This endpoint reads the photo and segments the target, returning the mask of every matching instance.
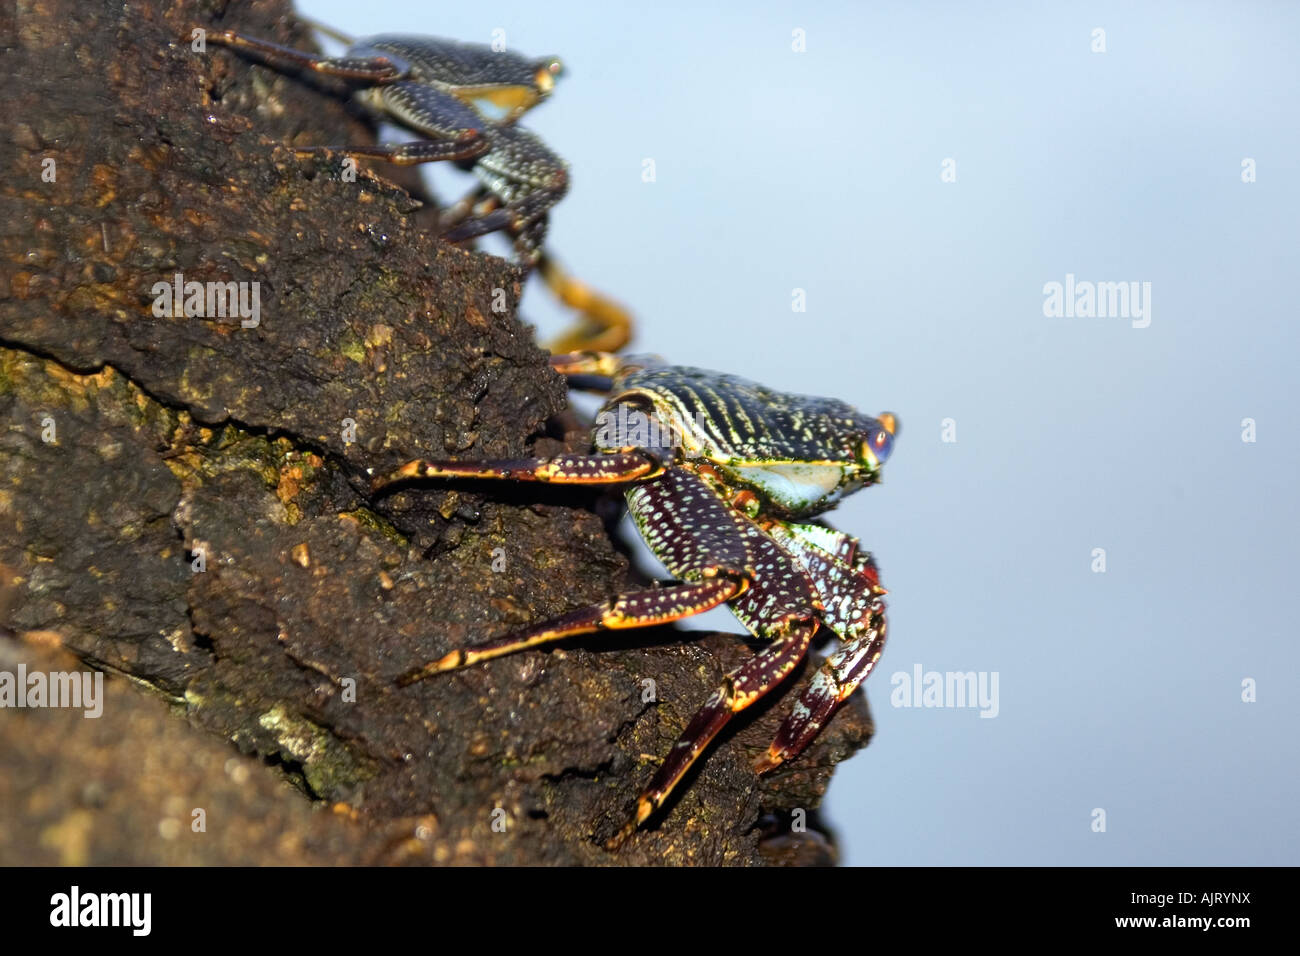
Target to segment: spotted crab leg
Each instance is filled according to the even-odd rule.
[[[509,229],[516,238],[526,225],[544,218],[550,209],[562,199],[569,187],[569,177],[565,164],[547,148],[538,137],[520,127],[493,127],[491,155],[483,160],[483,167],[489,171],[522,170],[527,172],[526,189],[517,190],[523,194],[482,216],[468,217],[446,232],[445,239],[456,241],[471,238],[502,229]],[[539,247],[545,234],[534,234],[529,239]]]
[[[721,685],[691,720],[640,797],[634,817],[606,846],[616,849],[633,831],[663,805],[687,771],[730,719],[780,685],[802,661],[818,628],[823,604],[808,574],[756,526],[710,496],[702,479],[686,471],[671,471],[656,482],[673,490],[666,499],[648,494],[651,485],[638,486],[629,493],[629,507],[646,541],[671,571],[671,557],[656,540],[663,511],[708,500],[689,520],[706,526],[725,515],[728,521],[739,526],[754,574],[749,589],[730,603],[733,613],[757,637],[774,642],[725,676]]]
[[[483,130],[484,120],[472,107],[423,83],[404,81],[384,86],[377,93],[388,113],[427,135],[430,139],[398,144],[384,144],[373,146],[300,147],[295,150],[300,156],[333,151],[350,156],[376,159],[396,165],[408,165],[449,160],[458,161],[474,160],[487,154],[493,145]]]
[[[320,56],[229,30],[208,32],[207,40],[215,44],[241,50],[254,55],[267,65],[280,70],[295,69],[306,70],[343,79],[378,84],[400,79],[406,71],[384,55],[343,57]]]
[[[470,160],[482,155],[488,147],[487,142],[477,137],[447,141],[431,141],[421,140],[398,144],[382,144],[374,146],[304,146],[295,148],[295,154],[302,157],[335,153],[351,157],[375,159],[395,165],[402,166],[449,160]]]
[[[358,55],[342,57],[323,57],[230,31],[218,31],[209,35],[210,41],[251,54],[273,68],[305,70],[379,87],[375,94],[388,113],[428,136],[428,140],[372,146],[300,147],[294,151],[303,156],[329,152],[385,161],[399,166],[440,161],[469,161],[484,156],[492,147],[483,130],[485,120],[472,106],[425,83],[402,79],[409,73],[406,66],[377,51],[368,56],[359,54],[367,49],[359,47]]]
[[[782,725],[767,752],[756,763],[757,772],[765,772],[798,755],[811,742],[836,710],[871,672],[882,653],[886,634],[885,608],[876,564],[869,553],[857,551],[857,540],[825,527],[778,521],[763,522],[763,529],[808,572],[824,604],[823,620],[842,640],[842,647],[824,661]]]
[[[438,673],[463,668],[476,663],[575,635],[599,631],[640,627],[669,623],[717,607],[741,593],[748,584],[743,578],[720,576],[697,582],[636,591],[620,595],[606,603],[574,611],[539,626],[466,648],[458,649],[399,678],[398,683],[404,686]]]
[[[499,207],[501,202],[499,198],[491,194],[487,187],[480,185],[468,193],[455,203],[445,208],[440,215],[439,228],[445,232],[479,211],[482,215]]]
[[[421,678],[573,635],[595,631],[649,626],[671,622],[715,607],[745,593],[754,574],[744,524],[695,477],[688,474],[669,471],[633,487],[629,495],[634,515],[658,512],[654,537],[656,552],[681,583],[619,595],[607,602],[574,611],[530,629],[450,653],[405,675],[400,682],[407,685]],[[414,462],[423,468],[434,463]]]
[[[638,798],[635,816],[606,846],[614,850],[663,804],[707,746],[735,715],[759,700],[785,680],[804,658],[818,627],[814,617],[789,619],[767,636],[775,637],[775,642],[726,675],[722,683],[691,720],[648,785]]]
[[[882,612],[877,628],[846,644],[825,660],[779,729],[768,751],[755,763],[755,769],[761,774],[798,755],[817,735],[836,710],[871,672],[883,651],[886,626]]]
[[[663,471],[664,466],[655,456],[644,450],[630,448],[617,453],[584,455],[567,454],[544,459],[506,459],[471,461],[445,461],[417,460],[406,463],[394,472],[372,481],[372,493],[402,480],[422,478],[456,478],[531,481],[560,484],[609,484],[624,483],[653,477]]]

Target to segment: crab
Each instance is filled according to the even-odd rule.
[[[409,143],[368,146],[297,146],[299,156],[334,153],[406,165],[449,160],[475,175],[481,185],[445,213],[439,225],[443,240],[461,242],[499,231],[511,237],[518,262],[527,274],[537,267],[557,298],[580,313],[579,324],[556,340],[554,350],[578,348],[618,350],[631,338],[631,318],[621,306],[570,276],[543,248],[551,209],[568,193],[568,165],[537,136],[515,121],[550,95],[564,67],[557,56],[534,58],[484,45],[422,35],[379,35],[355,40],[317,26],[349,46],[340,57],[317,55],[229,30],[208,32],[210,42],[243,52],[282,72],[311,72],[351,83],[362,103],[379,116],[423,136]],[[492,120],[482,111],[483,104],[506,110],[503,116]]]
[[[778,687],[800,664],[823,625],[837,636],[842,646],[823,661],[755,766],[763,774],[797,756],[873,669],[883,650],[887,626],[877,565],[855,538],[813,520],[845,495],[877,482],[899,426],[890,412],[872,418],[837,400],[782,393],[732,375],[591,351],[551,358],[572,387],[611,393],[596,419],[592,454],[566,454],[545,459],[410,462],[374,481],[375,492],[412,479],[491,479],[589,485],[626,485],[626,503],[641,536],[676,581],[625,593],[529,628],[450,652],[401,676],[402,685],[575,635],[664,624],[726,604],[749,631],[768,645],[729,673],[689,723],[638,798],[633,818],[607,845],[614,849],[661,808],[693,763],[731,718]]]

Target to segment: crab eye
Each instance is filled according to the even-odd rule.
[[[892,449],[893,436],[889,430],[883,426],[875,429],[869,434],[867,440],[864,444],[864,457],[878,465],[883,463],[889,456]]]

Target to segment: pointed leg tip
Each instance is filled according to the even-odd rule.
[[[621,849],[636,828],[633,824],[628,824],[618,831],[615,835],[605,842],[604,849],[609,852],[615,852]]]
[[[375,478],[371,482],[370,488],[372,493],[380,491],[392,484],[408,479],[421,476],[421,462],[413,461],[405,464],[393,471]]]
[[[757,759],[754,764],[755,771],[760,775],[764,774],[774,769],[786,761],[784,756],[774,750],[770,750]]]
[[[635,817],[629,821],[612,837],[603,845],[607,851],[614,852],[621,848],[653,811],[653,806],[644,800],[638,802],[638,807]]]
[[[638,802],[637,811],[633,822],[629,825],[633,830],[645,822],[655,810],[655,805],[650,799],[642,798]]]
[[[451,652],[438,660],[406,673],[397,679],[398,686],[405,687],[437,674],[456,669],[462,665],[464,659],[461,650]]]

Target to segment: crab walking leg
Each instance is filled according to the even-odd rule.
[[[499,207],[501,203],[499,197],[491,195],[487,187],[480,185],[453,204],[444,208],[439,219],[439,230],[446,231],[476,213],[485,214]]]
[[[876,628],[847,643],[826,659],[779,729],[768,751],[755,764],[756,772],[763,773],[798,755],[816,736],[835,711],[871,672],[882,653],[885,640],[886,625],[882,614]]]
[[[539,184],[524,199],[495,208],[483,215],[465,218],[444,232],[443,238],[450,242],[459,242],[505,229],[517,238],[524,238],[529,248],[540,249],[545,236],[545,214],[568,192],[567,175],[558,170],[552,177]],[[536,227],[528,232],[524,232],[530,225]],[[540,253],[533,257],[535,263]]]
[[[631,315],[625,308],[569,274],[552,258],[543,251],[538,261],[538,268],[545,282],[559,301],[579,313],[578,322],[545,346],[552,353],[568,353],[580,350],[614,352],[622,348],[630,341],[633,322]]]
[[[599,631],[650,626],[667,623],[712,609],[741,593],[748,584],[742,577],[718,576],[701,581],[627,593],[602,604],[571,612],[544,624],[471,647],[456,650],[399,678],[398,684],[405,686],[432,675],[460,668],[574,635]]]
[[[483,133],[484,120],[473,108],[422,83],[404,81],[382,87],[374,92],[386,113],[430,138],[406,143],[365,146],[301,147],[295,151],[300,155],[335,151],[349,156],[377,159],[396,165],[409,165],[441,161],[470,161],[486,155],[492,147],[488,136]]]
[[[511,237],[518,262],[530,271],[535,267],[544,254],[542,248],[549,226],[549,215],[543,215],[525,224],[522,228],[516,229],[512,227],[506,230],[507,235]]]
[[[857,540],[824,526],[772,520],[764,523],[764,530],[809,576],[821,598],[824,609],[822,621],[838,635],[842,647],[824,661],[782,725],[768,751],[755,765],[760,774],[797,755],[812,741],[837,708],[871,672],[883,649],[886,628],[885,605],[881,597],[886,591],[879,583],[879,572],[870,553],[857,551]]]
[[[707,610],[745,594],[751,582],[744,528],[716,497],[700,498],[695,506],[682,510],[672,497],[684,490],[699,490],[703,483],[693,476],[668,472],[633,487],[629,495],[634,510],[660,507],[669,512],[658,530],[659,552],[670,572],[682,580],[672,585],[627,593],[600,605],[578,610],[530,629],[469,648],[454,651],[402,678],[403,683],[572,635],[601,630],[639,627],[665,623]]]
[[[602,351],[578,350],[565,353],[551,354],[550,361],[552,368],[566,377],[569,389],[605,393],[611,392],[618,376],[664,365],[663,360],[657,356],[651,355],[624,356]]]
[[[357,55],[341,58],[320,57],[228,31],[211,36],[214,42],[254,54],[269,66],[277,68],[295,67],[353,80],[366,81],[365,85],[377,87],[368,93],[372,102],[393,118],[428,136],[429,140],[371,146],[302,147],[295,150],[300,156],[334,151],[349,156],[378,159],[397,165],[410,165],[429,162],[475,160],[489,152],[491,143],[483,131],[485,120],[472,106],[422,82],[401,79],[409,70],[377,50],[372,56]]]
[[[536,136],[522,127],[493,125],[490,132],[491,150],[478,159],[473,171],[503,202],[502,206],[484,214],[465,218],[444,232],[443,238],[454,243],[505,229],[514,241],[521,262],[531,269],[539,259],[547,228],[549,210],[563,198],[570,186],[567,165]]]
[[[351,80],[383,83],[401,78],[406,72],[385,55],[370,56],[334,57],[320,56],[229,30],[208,32],[207,38],[210,42],[254,54],[269,66],[282,69],[289,68],[305,69],[325,75]]]
[[[398,481],[419,478],[497,479],[562,484],[613,484],[630,482],[652,477],[663,471],[663,464],[647,452],[629,449],[618,453],[585,455],[562,455],[544,459],[503,459],[472,461],[446,461],[416,460],[406,463],[391,474],[379,477],[372,482],[372,493]]]
[[[624,366],[625,358],[606,352],[582,350],[576,350],[566,353],[552,354],[549,361],[553,369],[567,378],[599,378],[612,379]],[[600,391],[610,391],[605,388]]]
[[[732,671],[690,722],[638,800],[634,818],[607,844],[614,849],[663,804],[685,773],[734,714],[742,711],[784,681],[803,659],[819,627],[822,603],[808,574],[753,523],[731,511],[729,520],[738,526],[754,574],[749,589],[730,602],[733,613],[756,637],[774,642]],[[647,521],[647,508],[634,499],[649,487],[641,484],[628,492],[634,518],[648,543],[669,569],[673,553],[657,541],[657,528]],[[705,487],[701,478],[681,472],[668,472],[660,483],[676,482],[671,507],[697,502],[693,489]],[[690,515],[684,519],[693,525],[708,521],[711,514]],[[656,518],[666,506],[662,501],[650,500]],[[717,498],[711,498],[711,508],[720,506]]]
[[[885,603],[881,600],[880,573],[869,551],[858,551],[858,540],[821,525],[769,520],[763,523],[764,530],[809,576],[825,607],[822,619],[841,641],[841,649],[826,659],[782,725],[766,754],[755,765],[760,774],[792,758],[809,745],[838,707],[855,691],[875,666],[885,642]]]
[[[384,144],[373,146],[307,146],[294,148],[298,156],[307,157],[315,155],[336,153],[350,157],[376,159],[393,165],[402,166],[449,160],[469,160],[481,155],[488,149],[488,143],[477,136],[471,139],[450,141],[416,141],[400,144]]]
[[[803,659],[818,627],[816,618],[788,618],[782,633],[775,637],[775,642],[729,673],[720,686],[691,720],[649,784],[638,799],[635,817],[611,843],[618,843],[654,813],[665,801],[702,752],[733,716],[756,702],[783,681]]]

